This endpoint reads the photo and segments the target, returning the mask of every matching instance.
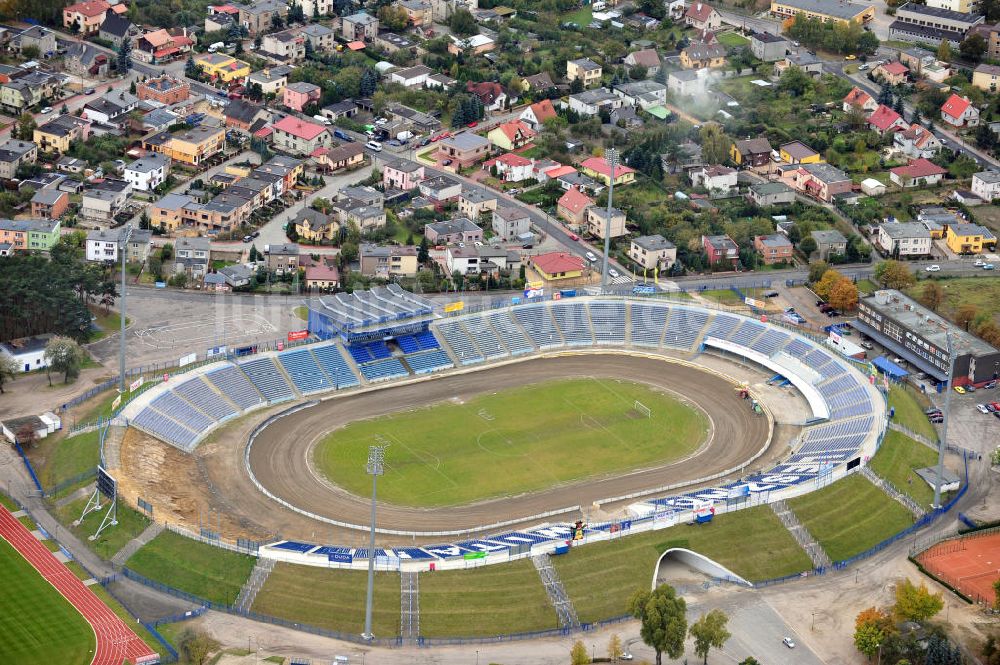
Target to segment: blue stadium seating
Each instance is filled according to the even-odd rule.
[[[766,329],[763,325],[751,321],[745,320],[739,328],[732,332],[728,339],[735,343],[748,348],[752,348],[752,341],[762,333]]]
[[[263,357],[240,363],[240,367],[265,398],[270,402],[278,402],[291,399],[295,396],[293,391],[271,357]]]
[[[462,365],[468,365],[483,362],[484,357],[459,321],[446,321],[437,325],[437,329],[443,335]]]
[[[599,344],[608,343],[620,344],[625,342],[625,332],[626,310],[624,302],[592,302],[589,306],[590,315],[595,342]]]
[[[390,358],[367,363],[359,367],[365,378],[370,382],[380,381],[409,375],[409,374],[398,358]]]
[[[564,345],[562,337],[545,305],[529,305],[513,309],[514,316],[523,327],[529,336],[540,349]]]
[[[310,349],[320,365],[327,373],[333,381],[336,388],[344,388],[360,385],[360,380],[352,371],[335,344],[312,345]]]
[[[670,310],[666,307],[649,305],[637,303],[631,303],[631,344],[652,347],[659,347],[664,331]]]
[[[583,304],[578,302],[552,304],[551,311],[553,317],[567,344],[572,345],[592,345],[594,341],[587,310]]]
[[[235,414],[237,410],[217,393],[211,389],[207,383],[199,376],[175,386],[174,391],[201,410],[216,420],[220,420]]]
[[[135,425],[185,450],[189,450],[200,434],[184,426],[151,407],[145,407],[130,421]]]
[[[466,318],[463,322],[465,329],[473,339],[480,352],[488,358],[492,359],[506,356],[508,352],[501,342],[497,333],[490,325],[486,318],[482,316],[474,316]]]
[[[793,357],[801,359],[804,355],[808,354],[812,348],[809,344],[800,338],[793,338],[783,350],[787,354]]]
[[[737,326],[742,320],[734,316],[723,314],[717,314],[713,320],[711,325],[708,330],[705,336],[721,339],[728,339]]]
[[[530,340],[525,337],[526,332],[512,320],[510,311],[493,312],[488,315],[489,322],[496,331],[498,338],[509,348],[512,355],[517,355],[533,351],[533,346]]]
[[[248,409],[264,402],[260,393],[252,384],[244,373],[234,366],[230,365],[208,373],[204,377],[213,384],[218,390],[242,409]]]
[[[674,306],[669,316],[663,341],[663,346],[685,349],[689,349],[697,339],[705,325],[708,317],[706,313]]]
[[[299,391],[304,394],[328,389],[333,387],[329,378],[317,363],[313,355],[308,348],[303,348],[278,354],[278,359]]]
[[[346,346],[349,352],[356,363],[361,364],[383,359],[390,358],[392,354],[385,342],[381,341],[375,341],[361,344],[353,344]]]
[[[190,403],[178,396],[172,390],[161,394],[152,401],[150,406],[188,428],[196,432],[208,430],[216,421],[196,408]]]
[[[758,338],[751,344],[751,348],[769,357],[779,350],[783,345],[789,341],[790,336],[772,329],[766,331],[763,335]]]
[[[424,374],[449,368],[454,366],[446,352],[441,349],[421,352],[414,354],[407,354],[405,358],[415,374]]]

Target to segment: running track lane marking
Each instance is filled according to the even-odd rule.
[[[40,541],[4,507],[0,505],[0,536],[6,540],[69,602],[80,612],[93,629],[96,637],[96,647],[92,665],[121,665],[126,658],[133,663],[158,662],[158,656],[130,628],[66,567],[58,561]]]

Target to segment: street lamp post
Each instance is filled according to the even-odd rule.
[[[610,168],[609,191],[605,223],[603,267],[601,283],[601,292],[606,293],[609,274],[610,263],[609,262],[611,221],[613,198],[613,191],[615,179],[615,171],[618,160],[618,154],[617,150],[613,148],[609,148],[605,154],[605,159]]]
[[[119,394],[124,396],[125,388],[125,373],[126,339],[125,335],[126,321],[126,256],[133,229],[131,225],[122,226],[120,238],[121,268],[121,282],[120,330],[119,369]]]
[[[366,469],[367,473],[372,476],[371,524],[368,557],[368,568],[367,591],[365,618],[365,630],[362,636],[367,640],[373,640],[372,624],[375,546],[376,524],[376,506],[377,478],[384,473],[384,465],[385,445],[380,445],[369,446],[369,454]]]
[[[952,389],[952,382],[955,365],[953,347],[950,331],[946,331],[946,349],[949,361],[946,383],[945,405],[944,406],[940,441],[938,445],[938,458],[934,496],[932,508],[936,509],[940,507],[941,487],[943,480],[943,469],[944,453],[947,442],[947,429],[950,418],[950,404]]]

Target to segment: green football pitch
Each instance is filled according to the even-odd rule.
[[[5,540],[0,539],[0,663],[16,663],[20,665],[83,665],[91,662],[95,641],[93,630],[80,613]]]
[[[375,419],[354,422],[325,436],[314,449],[314,465],[334,483],[360,496],[370,496],[370,478],[357,470],[364,469],[369,445],[387,444],[385,477],[379,482],[379,498],[394,504],[424,507],[448,506],[541,490],[560,484],[667,463],[693,453],[707,438],[710,423],[704,413],[672,396],[644,384],[605,378],[579,378],[538,383],[464,400],[455,400]]]

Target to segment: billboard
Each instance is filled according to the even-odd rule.
[[[140,388],[143,385],[144,379],[141,377],[131,383],[129,387],[129,392],[134,392]]]
[[[122,400],[122,395],[120,394],[119,393],[113,401],[111,405],[112,410],[113,410],[117,409],[120,405]]]
[[[749,297],[745,297],[744,300],[745,304],[751,307],[763,309],[765,307],[765,303],[761,301]]]
[[[97,470],[97,490],[106,497],[113,500],[116,498],[117,488],[116,480],[105,470],[103,466],[98,465]]]
[[[308,338],[309,334],[308,330],[301,330],[297,331],[290,331],[287,335],[287,339],[289,342],[296,341],[304,340]]]
[[[456,301],[458,302],[449,303],[445,304],[444,309],[444,313],[458,312],[464,310],[464,301]]]
[[[351,564],[353,561],[353,555],[348,552],[332,552],[328,554],[328,561],[332,563],[342,563]]]
[[[191,353],[181,357],[178,361],[178,367],[182,367],[192,363],[196,361],[197,357],[197,353]]]
[[[206,358],[210,358],[214,357],[218,355],[225,355],[227,351],[227,346],[217,346],[211,348],[206,351]]]

